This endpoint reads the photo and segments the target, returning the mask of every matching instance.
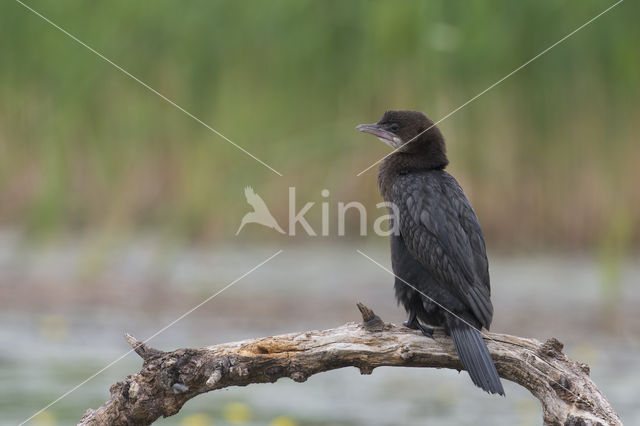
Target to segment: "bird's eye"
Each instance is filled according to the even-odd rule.
[[[397,123],[393,123],[392,125],[391,123],[390,130],[394,132],[398,130],[399,129],[399,125]]]

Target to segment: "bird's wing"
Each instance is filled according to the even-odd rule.
[[[245,187],[245,196],[248,203],[253,207],[256,212],[260,210],[263,211],[265,210],[268,211],[268,209],[264,201],[259,195],[255,193],[252,187]]]
[[[392,188],[392,200],[399,210],[399,229],[409,251],[439,282],[451,290],[464,304],[468,306],[482,325],[488,328],[491,322],[493,310],[490,298],[490,287],[487,261],[484,241],[481,229],[476,216],[462,190],[454,178],[444,171],[431,171],[418,174],[410,174],[399,176]]]

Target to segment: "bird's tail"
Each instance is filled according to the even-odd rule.
[[[474,384],[489,393],[496,394],[505,395],[502,385],[494,364],[487,347],[479,331],[460,319],[448,316],[447,321],[448,321],[449,329],[455,348],[463,366],[468,372]]]

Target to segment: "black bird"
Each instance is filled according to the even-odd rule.
[[[405,325],[413,329],[419,329],[427,336],[432,337],[433,326],[444,328],[445,333],[451,336],[460,360],[475,385],[490,393],[505,394],[492,359],[479,331],[484,327],[488,330],[492,321],[493,309],[490,297],[490,283],[484,239],[477,217],[457,181],[444,170],[448,163],[444,139],[439,129],[423,113],[416,111],[387,111],[378,123],[358,125],[356,130],[374,135],[397,150],[383,160],[379,168],[378,185],[384,200],[398,207],[397,223],[391,222],[391,228],[400,230],[391,234],[392,267],[396,277],[394,287],[397,300],[404,306],[409,315]]]

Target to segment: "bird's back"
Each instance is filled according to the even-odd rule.
[[[437,300],[441,298],[448,307],[462,314],[471,313],[479,324],[488,328],[491,322],[493,309],[490,300],[490,285],[484,239],[476,216],[461,188],[453,177],[443,170],[431,170],[397,175],[392,186],[391,197],[398,208],[400,236],[392,245],[394,264],[397,274],[410,275],[421,289]],[[421,267],[421,273],[415,272]],[[406,259],[408,255],[414,260]]]

